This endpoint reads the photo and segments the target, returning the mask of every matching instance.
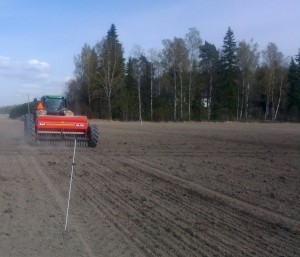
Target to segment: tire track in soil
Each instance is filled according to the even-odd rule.
[[[205,203],[205,201],[203,201],[200,203],[197,204],[201,206],[206,205],[205,208],[209,210],[206,211],[206,213],[211,213],[214,217],[214,211],[216,211],[216,209],[221,209],[219,210],[223,212],[223,216],[225,216],[224,214],[225,210],[220,208],[216,208],[216,206],[211,207],[213,208],[208,208],[207,204],[208,206],[207,199]],[[185,205],[184,207],[185,209],[189,209],[189,212],[194,212],[195,216],[197,216],[199,219],[199,210],[195,208],[194,209],[187,204],[182,203],[180,204]],[[231,249],[234,241],[230,240],[228,238],[226,239],[227,243],[223,242],[224,246],[226,246],[225,248]],[[222,241],[221,239],[215,236],[211,235],[210,234],[210,239],[215,241],[218,242]],[[177,186],[179,185],[170,184],[170,186],[164,186],[164,188],[172,191],[172,187]],[[231,214],[229,217],[229,214],[226,218],[227,222],[230,221],[231,217]],[[209,220],[208,216],[207,215],[204,217],[201,218],[204,220]],[[175,194],[174,196],[173,196],[169,199],[165,199],[166,201],[171,199],[172,200],[176,198]],[[172,209],[170,209],[169,214],[173,213],[172,212]],[[235,239],[237,241],[239,241],[239,239],[238,237],[237,239],[235,235]],[[182,228],[184,228],[184,225],[178,226]],[[248,239],[252,237],[248,235],[247,235]],[[182,194],[185,194],[183,191]],[[184,229],[181,230],[185,231]],[[246,235],[241,235],[243,236],[245,236]],[[245,222],[245,220],[242,221]],[[236,235],[238,236],[240,236],[240,235]]]
[[[55,188],[51,181],[45,173],[47,165],[42,165],[48,162],[49,164],[48,156],[55,148],[40,146],[27,146],[26,148],[21,150],[17,158],[20,159],[17,163],[21,166],[23,166],[22,170],[24,179],[30,181],[30,180],[35,181],[34,185],[23,185],[18,190],[28,190],[22,187],[29,186],[29,190],[33,191],[36,187],[35,192],[34,201],[43,195],[47,194],[48,196],[44,198],[50,201],[53,210],[59,210],[61,219],[58,224],[55,224],[58,234],[60,238],[61,250],[58,256],[61,256],[62,248],[67,248],[68,254],[75,256],[86,256],[95,257],[89,246],[84,238],[80,233],[79,226],[73,224],[75,228],[65,232],[64,229],[65,219],[67,204],[67,197],[62,197],[60,193]],[[42,213],[46,216],[52,211],[47,208],[41,209],[35,211]],[[43,157],[47,159],[43,164],[38,163],[44,158]],[[54,217],[58,215],[50,215],[50,217]],[[32,210],[36,209],[34,205]],[[24,196],[24,193],[20,194]],[[71,243],[70,241],[75,241]]]
[[[128,230],[118,222],[117,217],[112,215],[117,211],[109,205],[105,205],[100,199],[102,198],[101,195],[95,194],[95,188],[90,184],[89,180],[84,181],[80,179],[81,175],[78,176],[77,171],[74,177],[74,189],[77,189],[76,195],[80,197],[80,200],[85,202],[89,204],[86,209],[88,210],[92,208],[96,216],[101,217],[105,214],[105,222],[102,217],[100,221],[104,223],[108,221],[113,229],[110,229],[111,234],[114,229],[113,233],[118,233],[117,237],[121,241],[125,239],[127,246],[125,246],[131,250],[122,251],[117,254],[113,254],[110,249],[105,246],[105,243],[101,243],[105,247],[100,250],[105,253],[103,254],[107,253],[111,256],[129,256],[130,251],[131,253],[136,247],[136,245],[132,243],[132,239],[136,235],[128,233]],[[78,207],[72,212],[77,216],[76,219],[82,223],[84,223],[86,227],[92,227],[92,225],[88,223],[94,219],[86,219],[86,214],[79,210],[79,206],[81,210],[83,205],[76,204]],[[146,256],[145,253],[149,256],[153,256],[150,251],[144,249],[145,244],[141,243],[135,242],[137,245],[141,246],[139,250],[135,254],[134,252],[130,254],[132,256]],[[93,233],[91,230],[86,229],[84,236],[91,238]],[[110,237],[109,233],[106,233],[106,237]],[[101,238],[102,240],[107,241],[107,238]],[[118,248],[120,248],[120,242],[117,243],[119,244]],[[116,238],[112,238],[115,242]],[[127,235],[124,239],[124,234]],[[116,248],[114,243],[113,248]],[[120,235],[120,230],[122,232]],[[97,236],[99,237],[99,233]],[[115,209],[118,210],[118,208]],[[91,215],[91,213],[88,214]],[[79,216],[82,215],[82,217]]]
[[[118,199],[116,200],[115,198],[112,202],[111,196],[114,195],[118,198],[121,197],[122,199],[122,196],[118,194],[116,190],[111,191],[113,192],[109,192],[109,196],[108,197],[113,204],[117,206],[115,207],[119,209],[121,208],[119,207],[123,205],[119,203]],[[101,177],[101,181],[104,180],[106,181],[106,185],[107,183],[107,177],[109,177],[108,174],[105,174],[105,177]],[[114,188],[120,188],[118,189],[124,188],[124,186],[116,185],[114,185]],[[131,206],[127,206],[124,208],[121,209],[126,209],[128,213],[128,209],[132,208]],[[139,215],[137,215],[137,213],[132,214],[132,212],[130,215],[135,217],[139,217]],[[154,224],[149,224],[146,226],[150,227]],[[91,166],[91,162],[87,162],[89,163],[89,169]],[[124,214],[125,213],[127,212],[123,210]],[[111,163],[109,163],[109,166],[111,166]],[[142,218],[146,219],[145,217]],[[118,176],[119,178],[119,173]],[[128,182],[127,180],[126,183]],[[101,169],[102,171],[102,168]],[[125,200],[126,202],[126,199]],[[128,202],[128,199],[127,200]]]
[[[109,185],[109,188],[114,188],[105,194],[101,193],[101,189],[98,194],[94,193],[94,197],[89,199],[89,200],[93,202],[102,197],[104,201],[98,202],[98,206],[100,205],[106,209],[109,213],[108,217],[116,227],[124,233],[124,235],[138,244],[141,249],[145,249],[146,256],[174,256],[174,254],[177,256],[199,256],[199,252],[193,252],[192,243],[176,237],[170,237],[170,232],[162,231],[159,233],[152,228],[154,223],[160,221],[160,219],[155,219],[150,215],[146,215],[140,212],[136,207],[140,203],[134,201],[131,199],[124,198],[122,191],[124,188],[128,188],[128,186],[124,185],[116,180],[113,180],[108,174],[113,170],[109,169],[105,175],[96,177],[91,180],[86,180],[82,179],[78,184],[85,184],[94,189],[93,192],[98,192],[100,186],[93,185],[90,181],[95,181],[102,183],[102,186]],[[93,170],[93,165],[90,161],[91,159],[84,157],[89,166],[89,170],[94,172],[97,175],[97,169],[99,169],[99,165]],[[126,218],[122,219],[118,218],[118,220],[113,218],[112,215],[116,215],[114,210],[118,210]],[[185,242],[185,246],[191,246],[190,249],[186,247],[183,249],[174,247]],[[163,216],[163,221],[168,224],[168,220]],[[204,250],[200,253],[204,256],[207,255]],[[163,233],[163,235],[157,238],[157,234]],[[104,166],[100,170],[106,169],[108,167]],[[113,164],[109,163],[106,165],[110,166]],[[128,218],[130,221],[130,227],[128,223]],[[134,223],[131,217],[134,217]],[[143,220],[143,223],[138,221]],[[120,177],[118,173],[118,179]]]
[[[143,153],[131,155],[140,160],[145,164],[148,164],[159,169],[165,169],[165,172],[191,181],[195,180],[198,184],[207,183],[203,185],[214,190],[248,203],[259,206],[270,211],[275,210],[279,214],[300,221],[299,207],[297,195],[295,192],[299,191],[297,185],[297,171],[290,172],[287,163],[289,159],[292,163],[300,155],[293,151],[283,152],[276,149],[272,150],[272,154],[276,154],[277,164],[267,162],[262,159],[266,159],[265,149],[259,150],[254,150],[244,149],[239,152],[235,151],[223,152],[219,150],[214,152],[208,151],[210,159],[204,150],[195,150],[193,155],[187,154],[187,150],[183,148],[182,155],[178,154],[176,158],[171,153],[151,152],[147,152],[147,157],[143,156]],[[275,196],[271,194],[275,188],[271,186],[271,181],[281,180],[276,189]],[[167,163],[171,158],[175,161],[169,169],[163,164],[166,159]],[[180,164],[183,163],[184,170],[175,169]],[[123,152],[118,156],[128,156],[128,153]],[[239,172],[240,176],[235,176],[232,171]],[[174,152],[180,152],[177,147]],[[220,155],[226,158],[217,158]],[[255,167],[253,169],[253,163],[255,163]],[[284,173],[285,169],[289,171]],[[223,174],[229,172],[229,174]]]
[[[30,158],[32,171],[40,177],[40,179],[46,187],[57,204],[64,215],[64,219],[66,214],[67,198],[62,198],[59,192],[56,190],[51,181],[44,172],[42,167],[37,161],[36,156],[31,156]],[[81,234],[80,231],[78,224],[72,224],[76,231],[76,235],[79,239],[82,244],[84,251],[88,256],[93,257],[97,257],[93,253],[85,239]],[[62,232],[64,229],[64,223],[62,223],[61,227]],[[68,229],[67,232],[63,233],[68,233]]]
[[[99,201],[99,197],[90,197],[89,189],[96,189],[88,183],[90,182],[82,180],[77,181],[77,185],[83,195],[85,200],[89,201],[89,204],[98,215],[103,215],[104,213],[106,219],[110,222],[113,227],[121,233],[123,237],[126,241],[131,247],[136,247],[140,250],[140,254],[134,256],[154,256],[151,250],[145,249],[146,242],[142,239],[137,237],[137,234],[141,234],[137,230],[136,233],[133,233],[125,226],[118,219],[118,215],[115,211],[115,209],[120,210],[120,206],[110,201]],[[85,183],[89,188],[81,185]],[[111,256],[116,256],[115,254]]]
[[[169,218],[172,217],[174,210],[174,206],[167,203],[171,200],[175,199],[177,197],[175,196],[171,196],[171,198],[167,198],[163,196],[167,195],[171,193],[167,191],[173,189],[170,187],[165,185],[168,183],[166,183],[162,185],[161,186],[159,190],[157,190],[155,199],[155,203],[160,200],[160,202],[163,198],[165,200],[162,204],[162,201],[160,208],[164,211],[157,210],[155,211],[156,219],[153,219],[151,215],[148,214],[147,217],[152,223],[153,224],[162,219],[165,221],[168,221]],[[187,224],[183,222],[181,222],[177,220],[176,227],[175,231],[179,230],[183,235],[189,233],[193,234],[192,233],[188,227],[187,229]],[[190,246],[192,250],[193,249],[195,248],[195,243],[197,246],[199,238],[198,237],[196,241],[193,237],[193,236],[187,240],[186,241],[183,237],[180,242],[175,242],[173,243],[177,244],[181,242],[185,243],[185,246]],[[123,174],[118,173],[118,178],[124,178],[127,177]],[[204,239],[202,241],[206,244],[211,247],[211,243],[206,242]],[[183,209],[184,208],[190,208],[188,205],[183,207],[184,203],[181,203]],[[114,195],[118,194],[117,195],[116,197],[120,197],[122,196],[115,192],[113,192]],[[149,201],[149,198],[154,199],[152,194],[151,197],[147,196],[147,201]],[[128,182],[126,180],[126,184],[122,185],[122,183],[119,184],[123,186],[123,188],[124,188]],[[162,190],[161,188],[164,188],[168,190]],[[211,240],[215,237],[211,236]],[[167,212],[167,215],[164,213],[163,212]],[[168,223],[171,227],[171,224],[167,222],[166,223]],[[143,186],[145,186],[145,183],[143,183]],[[146,185],[149,186],[150,189],[151,185]],[[228,247],[229,250],[232,247]],[[169,206],[167,208],[167,205],[171,205]],[[114,179],[115,183],[117,182]],[[135,185],[136,189],[137,185]],[[179,202],[181,201],[177,201],[177,203]],[[203,248],[203,244],[201,247]],[[199,253],[195,254],[198,255]],[[196,215],[199,216],[199,214]],[[220,239],[217,240],[220,241]],[[193,243],[192,245],[190,244]]]
[[[241,226],[246,220],[246,224],[253,223],[260,230],[264,230],[262,229],[267,228],[266,226],[274,225],[276,223],[272,223],[270,224],[265,222],[260,220],[262,219],[258,219],[257,216],[250,215],[248,214],[250,213],[246,212],[244,213],[246,214],[240,213],[236,216],[240,219],[242,218]],[[278,252],[282,249],[278,248],[281,246],[276,247],[276,244],[273,244],[272,247],[274,249],[269,249],[269,251],[265,251],[264,249],[264,245],[261,243],[256,247],[253,248],[257,250],[255,251],[261,254],[261,256],[267,256],[271,254],[269,253],[273,251]],[[247,226],[246,228],[244,224],[242,227],[244,229],[240,231],[246,231],[246,233],[241,235],[242,238],[245,238],[246,243],[250,243],[247,241],[254,241],[254,246],[257,245],[255,236],[251,236],[251,234],[247,232]],[[86,162],[89,163],[89,168],[93,166],[91,163],[95,163],[94,167],[97,167],[97,159],[96,161],[90,160],[90,164],[88,159],[86,159]],[[295,247],[296,244],[297,246],[297,239],[293,238],[291,238],[291,245],[289,246]],[[230,207],[228,218],[229,218],[234,215],[236,210],[233,208],[232,210]],[[141,169],[144,173],[149,173],[149,172],[144,170],[154,169],[148,166]],[[212,206],[214,207],[213,209],[208,212],[212,214],[216,211],[216,206]],[[122,164],[126,164],[128,167],[128,159],[124,160],[120,163]],[[135,166],[135,170],[138,166],[141,166],[141,164],[135,163],[130,165]],[[285,245],[288,246],[289,244],[288,239],[284,240],[283,240]],[[217,211],[219,212],[226,211],[226,208],[221,208]],[[174,178],[170,178],[168,175],[166,179],[171,181],[175,179]],[[271,235],[265,233],[264,237],[267,238]],[[220,241],[220,238],[214,236],[216,241]],[[114,177],[114,179],[120,177],[120,173],[118,175]],[[230,222],[235,222],[238,220],[235,218]],[[247,222],[247,218],[248,220],[250,217],[253,221]],[[159,175],[159,172],[155,171],[155,174],[151,174],[157,176],[157,172]],[[272,232],[276,232],[276,225]],[[232,228],[230,228],[227,234],[230,235],[230,229],[232,230]],[[180,183],[175,183],[177,187]],[[285,227],[283,227],[283,232],[285,232]],[[121,158],[117,158],[119,159],[113,161],[119,162],[117,161]],[[121,167],[120,164],[118,167],[118,164],[116,168]],[[162,178],[160,175],[159,177],[160,181]],[[172,184],[170,188],[175,187]],[[282,239],[279,235],[279,241]],[[227,237],[226,241],[230,241]],[[111,163],[109,163],[109,166],[112,166]],[[243,219],[243,215],[245,216],[244,221]],[[167,174],[163,174],[163,178],[165,175]],[[188,181],[184,181],[185,184]],[[161,185],[159,188],[163,188]],[[232,234],[229,238],[231,237],[232,239]],[[215,195],[215,192],[212,193]],[[113,168],[114,172],[115,168]],[[247,235],[246,239],[245,235]],[[132,161],[133,160],[129,161],[132,162]],[[183,207],[186,208],[186,206]],[[107,159],[109,158],[104,158]],[[145,180],[145,175],[144,178]],[[230,248],[230,243],[229,246]]]
[[[1,189],[3,197],[1,199],[1,256],[10,256],[17,255],[21,254],[21,250],[13,246],[12,239],[17,246],[19,243],[19,239],[14,236],[15,232],[19,233],[23,233],[23,227],[18,227],[18,223],[17,219],[19,216],[23,217],[23,221],[27,218],[24,214],[24,209],[20,208],[26,200],[26,192],[24,187],[21,185],[17,193],[10,187],[13,183],[11,181],[15,179],[16,182],[22,184],[21,180],[26,179],[22,176],[22,172],[23,173],[19,167],[19,163],[14,154],[6,153],[4,157],[1,153],[0,159],[0,163],[6,164],[10,165],[10,170],[15,172],[13,177],[10,172],[4,172],[4,166],[1,167]],[[25,247],[24,251],[25,253],[29,250]],[[5,247],[2,246],[4,241]]]
[[[122,162],[125,164],[131,163],[132,167],[138,167],[140,163],[140,165],[145,168],[140,168],[141,171],[155,175],[160,174],[160,179],[162,179],[169,183],[177,185],[181,183],[184,188],[188,187],[196,192],[203,193],[208,196],[212,200],[217,200],[217,202],[224,203],[239,212],[247,215],[247,219],[250,217],[254,217],[254,219],[261,221],[269,225],[273,226],[277,226],[284,230],[290,230],[290,232],[294,232],[299,235],[300,227],[300,221],[279,214],[248,203],[242,201],[238,199],[210,189],[181,178],[170,174],[158,168],[154,165],[146,164],[141,160],[134,157],[129,158],[124,158]],[[175,186],[172,184],[171,188]],[[223,213],[225,211],[222,207]],[[246,220],[242,221],[246,223]]]
[[[21,149],[17,155],[14,153],[10,155],[0,155],[0,159],[1,167],[0,171],[2,180],[1,191],[5,197],[1,199],[0,205],[3,210],[0,215],[1,225],[0,231],[4,231],[5,238],[0,235],[1,240],[0,247],[0,256],[58,256],[66,255],[66,248],[66,247],[71,246],[67,251],[67,253],[73,256],[79,256],[77,253],[81,244],[78,240],[74,239],[72,243],[68,242],[61,233],[60,226],[62,214],[56,202],[49,193],[40,177],[36,175],[31,157],[32,152],[27,149]]]
[[[226,202],[232,203],[233,206],[237,206],[241,205],[243,210],[245,209],[252,212],[256,215],[261,214],[262,219],[266,217],[270,220],[275,220],[279,223],[286,223],[292,227],[296,227],[299,231],[300,227],[300,222],[297,220],[277,213],[246,202],[228,195],[222,193],[192,182],[183,178],[173,175],[172,175],[152,164],[146,163],[142,160],[138,159],[135,157],[127,157],[125,160],[123,157],[123,162],[120,157],[118,162],[136,167],[137,165],[144,166],[144,167],[140,169],[146,172],[146,170],[151,170],[155,171],[150,173],[154,175],[158,173],[165,181],[170,181],[174,180],[178,183],[182,183],[185,184],[185,187],[189,187],[189,186],[195,190],[199,189],[199,190],[204,192],[207,196],[214,196]]]
[[[124,234],[120,232],[120,228],[116,226],[117,222],[110,218],[110,215],[114,210],[107,211],[105,206],[99,205],[101,196],[96,199],[93,188],[89,186],[89,183],[82,183],[78,174],[80,166],[77,162],[77,157],[75,161],[70,210],[69,215],[69,227],[75,227],[76,230],[86,242],[94,255],[99,256],[146,256],[143,251],[138,249],[136,245],[132,243],[131,239],[124,238]],[[39,159],[39,165],[44,167],[45,174],[48,177],[56,191],[66,199],[68,196],[66,190],[66,186],[69,185],[70,171],[65,169],[72,163],[69,155],[72,150],[60,152],[59,156],[55,153],[51,155],[47,154],[48,150],[46,150]],[[82,152],[84,152],[88,149],[83,149]]]

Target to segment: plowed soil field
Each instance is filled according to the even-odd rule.
[[[27,144],[23,136],[23,122],[0,116],[0,256],[48,256],[101,256],[105,257],[116,256],[261,256],[300,256],[300,124],[218,123],[128,123],[101,121],[93,121],[100,128],[101,140],[97,148],[77,148],[76,153],[67,232],[64,229],[73,152],[73,147],[53,146],[34,146]]]

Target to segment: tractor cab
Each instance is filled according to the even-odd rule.
[[[64,115],[64,113],[67,108],[67,101],[65,97],[61,96],[44,96],[41,98],[41,102],[45,111],[47,111],[47,115]]]

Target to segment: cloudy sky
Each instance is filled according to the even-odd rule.
[[[125,50],[127,57],[134,45],[140,45],[146,52],[151,48],[162,48],[161,40],[176,37],[184,37],[190,27],[196,27],[200,32],[201,38],[221,48],[224,36],[230,25],[237,41],[254,39],[259,45],[260,50],[264,50],[269,42],[274,42],[285,56],[292,56],[297,54],[300,47],[300,0],[159,0],[65,0],[61,1],[47,0],[0,0],[0,106],[25,103],[29,94],[30,99],[47,94],[59,94],[63,93],[65,82],[73,76],[74,67],[73,60],[75,55],[79,54],[84,43],[94,46],[106,33],[112,23],[116,25],[119,38]]]

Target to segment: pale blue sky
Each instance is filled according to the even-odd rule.
[[[65,82],[73,76],[74,67],[73,60],[74,56],[80,53],[82,46],[86,43],[92,46],[106,35],[107,31],[112,23],[116,25],[119,38],[125,50],[127,57],[134,45],[139,45],[146,51],[153,47],[158,49],[162,48],[161,40],[176,37],[184,37],[190,27],[196,27],[200,32],[201,38],[221,48],[225,34],[230,25],[237,41],[254,39],[259,45],[259,50],[264,50],[269,42],[274,42],[285,56],[297,55],[300,44],[300,0],[294,0],[202,0],[133,0],[65,0],[61,1],[35,0],[0,0],[0,106],[23,103],[27,101],[27,94],[31,99],[46,94],[59,94],[63,92]]]

